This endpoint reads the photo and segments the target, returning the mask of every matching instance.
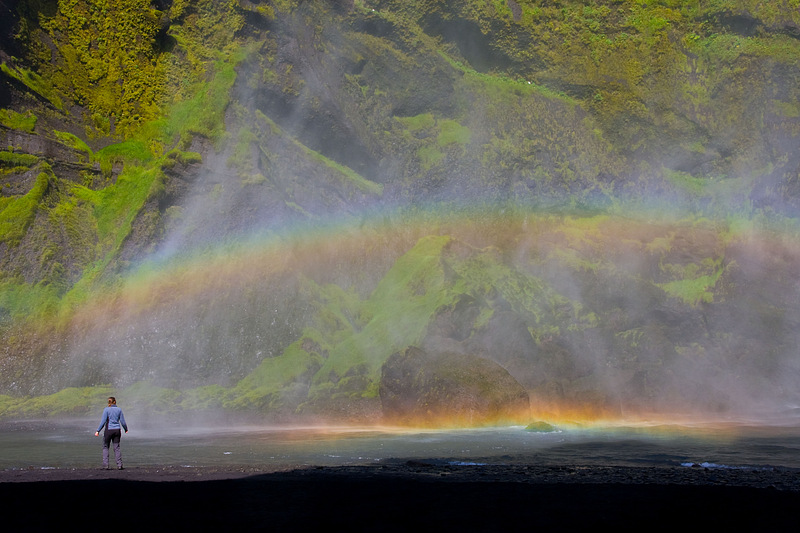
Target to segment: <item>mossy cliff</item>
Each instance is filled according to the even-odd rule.
[[[797,319],[793,276],[800,189],[800,14],[797,1],[578,1],[210,0],[21,0],[13,10],[3,6],[0,42],[0,394],[43,396],[70,387],[125,387],[144,398],[164,397],[183,408],[254,409],[271,412],[373,417],[380,412],[380,374],[389,357],[414,345],[431,354],[457,354],[495,361],[540,404],[589,405],[601,411],[674,405],[733,408],[759,399],[765,382],[782,375],[772,392],[785,399],[799,367],[790,353]],[[147,313],[119,307],[151,269],[180,269],[206,254],[209,263],[250,239],[278,239],[289,250],[286,267],[273,266],[246,290],[233,279],[224,288],[210,275],[198,292],[209,294],[178,311],[167,296],[178,287],[148,285]],[[354,237],[344,248],[305,251],[297,229],[312,233],[333,227]],[[10,412],[34,412],[9,395]],[[468,232],[450,216],[479,221]]]

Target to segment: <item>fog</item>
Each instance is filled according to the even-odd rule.
[[[658,173],[692,165],[670,152],[645,162],[609,148],[590,110],[523,82],[488,97],[475,80],[440,57],[401,70],[402,51],[339,43],[347,34],[328,27],[320,42],[341,45],[342,55],[321,53],[322,45],[305,34],[311,30],[294,17],[297,27],[283,30],[273,58],[256,52],[242,64],[227,114],[228,134],[222,147],[195,141],[204,158],[200,168],[173,175],[163,238],[147,253],[134,256],[119,285],[77,309],[52,369],[43,374],[50,392],[68,386],[110,386],[157,411],[173,409],[252,411],[279,418],[344,416],[373,422],[380,416],[379,371],[391,355],[410,346],[482,357],[501,366],[530,394],[531,417],[732,417],[792,414],[800,403],[800,283],[800,250],[793,227],[779,229],[748,216],[767,193],[739,194],[734,183],[749,183],[754,167],[739,159],[728,190],[696,198]],[[399,102],[357,85],[371,75],[380,89],[394,82],[408,89]],[[265,67],[292,73],[283,92],[259,80]],[[436,253],[422,254],[417,244],[430,235],[451,237]],[[375,123],[395,142],[374,139]],[[418,267],[398,266],[404,257]],[[469,113],[455,111],[469,101]],[[354,64],[354,49],[365,58]]]

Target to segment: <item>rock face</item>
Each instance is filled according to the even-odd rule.
[[[21,1],[0,3],[0,413],[4,395],[50,395],[71,387],[126,387],[143,382],[187,393],[186,405],[370,418],[380,409],[396,419],[481,421],[514,413],[526,390],[538,411],[547,402],[619,413],[630,409],[719,412],[800,404],[800,283],[800,218],[800,13],[786,2],[637,2],[514,2],[402,0],[279,2],[240,0]]]
[[[393,354],[383,367],[380,384],[380,395],[384,416],[391,422],[421,425],[439,425],[446,423],[475,425],[503,421],[512,421],[528,414],[529,400],[527,392],[508,372],[496,363],[476,356],[451,353],[430,353],[416,347],[409,347],[405,350]]]

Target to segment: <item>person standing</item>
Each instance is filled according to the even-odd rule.
[[[104,409],[100,425],[94,435],[99,436],[101,430],[105,427],[103,438],[103,469],[109,469],[109,445],[113,443],[114,454],[118,470],[122,470],[123,467],[120,444],[122,428],[127,434],[128,428],[122,410],[117,406],[115,397],[108,397],[108,406]]]

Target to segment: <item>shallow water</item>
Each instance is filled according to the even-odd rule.
[[[714,429],[663,425],[651,426],[562,427],[550,432],[531,432],[520,426],[454,430],[399,430],[390,428],[316,427],[295,428],[250,426],[216,427],[150,428],[132,431],[122,437],[123,458],[127,467],[168,465],[189,467],[239,465],[319,465],[328,466],[377,464],[402,460],[421,460],[460,464],[512,464],[642,466],[688,466],[699,464],[714,468],[800,468],[800,426],[741,426]],[[99,466],[102,440],[94,435],[96,420],[84,420],[7,422],[0,429],[0,469],[37,468],[78,468]]]

